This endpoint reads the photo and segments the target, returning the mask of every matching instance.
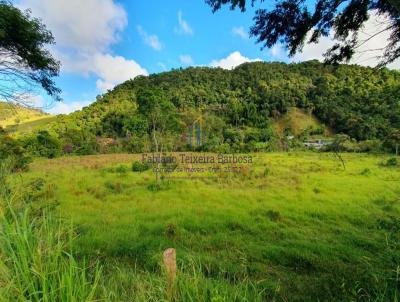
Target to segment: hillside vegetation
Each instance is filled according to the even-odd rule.
[[[5,128],[8,126],[18,125],[39,120],[45,118],[49,117],[49,115],[40,110],[28,108],[21,106],[4,102],[0,102],[0,127]]]
[[[231,71],[215,68],[188,68],[138,78],[125,82],[106,94],[98,97],[97,102],[79,112],[74,113],[64,119],[63,123],[71,127],[77,124],[79,129],[84,129],[97,135],[118,138],[125,137],[128,130],[135,140],[147,138],[153,126],[152,115],[159,107],[168,112],[164,117],[177,123],[170,123],[168,136],[179,137],[185,131],[185,127],[201,115],[205,118],[208,149],[226,143],[235,149],[243,149],[242,142],[249,146],[253,142],[271,142],[276,134],[273,130],[274,120],[279,119],[288,112],[290,108],[297,107],[320,120],[328,128],[337,133],[344,133],[357,140],[385,139],[393,130],[400,128],[400,72],[383,69],[383,70],[348,65],[328,66],[312,61],[298,64],[270,63],[257,62],[244,64]],[[294,129],[284,128],[285,133],[301,135],[301,129]],[[131,146],[141,150],[147,146]],[[183,145],[176,142],[175,146]]]
[[[315,61],[296,64],[256,62],[243,64],[232,70],[201,67],[174,70],[148,76],[141,76],[123,83],[102,96],[98,96],[96,102],[80,111],[56,118],[50,123],[45,123],[31,134],[21,139],[33,154],[52,157],[65,153],[86,154],[122,152],[146,152],[159,149],[174,151],[192,150],[216,152],[242,152],[288,150],[302,147],[305,139],[317,136],[321,137],[336,134],[346,134],[347,150],[356,152],[379,151],[395,152],[400,144],[400,72],[386,69],[379,70],[353,65],[325,65]],[[198,119],[203,120],[200,146],[189,142],[190,127]]]
[[[332,131],[327,127],[318,119],[310,112],[306,112],[302,109],[294,107],[288,109],[288,111],[280,117],[274,120],[273,119],[274,130],[278,135],[283,137],[289,128],[291,133],[295,136],[299,136],[303,133],[315,129],[313,130],[322,136],[332,136]]]
[[[48,115],[44,115],[35,119],[35,118],[16,124],[10,124],[9,126],[5,127],[5,131],[13,135],[13,136],[22,137],[26,135],[31,135],[31,134],[44,129],[47,129],[49,125],[53,122],[57,120],[57,116]]]

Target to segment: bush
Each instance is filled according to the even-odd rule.
[[[128,167],[123,165],[119,165],[121,166],[116,167],[115,172],[117,173],[124,174],[128,172]]]
[[[73,151],[73,145],[71,144],[65,144],[63,148],[64,153],[69,154],[71,154]]]
[[[381,152],[383,151],[382,142],[378,140],[364,140],[366,141],[361,141],[358,143],[360,152],[374,152],[376,153]]]
[[[122,186],[121,182],[114,182],[108,181],[104,183],[104,187],[105,186],[107,190],[111,191],[111,192],[119,194],[122,193],[123,189],[123,184]]]
[[[70,129],[69,128],[60,131],[58,136],[63,145],[63,149],[64,153],[69,154],[86,155],[95,154],[98,149],[98,145],[96,140],[96,136],[90,132],[86,130],[79,129]]]
[[[0,161],[4,162],[4,161],[8,160],[10,165],[10,169],[14,172],[20,170],[26,170],[28,165],[31,161],[31,158],[26,155],[26,152],[19,141],[12,138],[6,135],[2,135],[0,138]]]
[[[146,162],[136,161],[132,163],[132,171],[135,172],[142,172],[150,169],[150,164]]]
[[[150,149],[151,151],[151,143],[148,138],[147,136],[139,136],[133,135],[129,138],[125,138],[127,139],[122,140],[123,148],[123,150],[130,153],[134,153],[149,152]]]
[[[23,143],[26,150],[30,152],[32,155],[41,157],[54,158],[60,155],[62,150],[61,144],[57,137],[56,137],[45,130],[41,130],[35,134],[25,138]]]
[[[398,165],[398,161],[397,159],[393,157],[393,158],[388,159],[384,165],[387,166],[396,166]]]

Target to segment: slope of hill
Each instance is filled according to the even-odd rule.
[[[47,130],[47,126],[52,124],[51,123],[57,120],[57,116],[47,115],[45,115],[41,117],[40,118],[27,120],[21,123],[9,125],[10,126],[5,127],[6,132],[7,132],[13,135],[21,136],[29,134],[36,130]]]
[[[50,115],[41,111],[36,109],[28,108],[18,105],[2,102],[0,102],[0,127],[7,128],[5,127],[11,126],[34,122],[49,117]]]
[[[274,129],[279,136],[290,135],[299,136],[306,132],[310,134],[315,134],[323,136],[332,136],[332,130],[328,127],[327,127],[317,118],[310,112],[306,112],[302,109],[294,107],[288,109],[287,113],[282,116],[278,118],[274,121]]]
[[[358,140],[384,138],[392,128],[400,128],[400,72],[386,69],[379,70],[353,65],[328,66],[315,61],[296,64],[272,63],[259,62],[243,64],[233,70],[225,70],[218,68],[207,68],[201,67],[175,70],[146,77],[141,76],[117,86],[114,90],[98,98],[96,102],[87,108],[70,116],[70,120],[76,120],[83,126],[99,132],[110,132],[101,125],[108,113],[117,112],[124,116],[124,112],[134,113],[146,119],[152,109],[152,102],[166,102],[170,109],[186,113],[193,111],[210,114],[223,119],[226,125],[237,127],[249,126],[259,128],[265,127],[265,122],[285,114],[289,108],[296,107],[314,114],[316,118],[336,132],[343,132]]]
[[[188,137],[195,121],[202,120],[201,149],[205,151],[245,151],[258,150],[256,146],[264,146],[265,150],[272,150],[279,140],[284,134],[292,134],[300,140],[311,134],[328,135],[332,133],[344,133],[357,140],[385,140],[392,133],[400,130],[400,72],[386,69],[379,70],[353,65],[325,65],[316,61],[293,64],[257,62],[243,64],[232,70],[202,67],[179,69],[148,76],[141,76],[121,84],[102,96],[98,96],[96,102],[80,111],[64,116],[59,117],[49,126],[61,142],[75,146],[80,150],[90,150],[99,149],[98,137],[113,138],[112,150],[121,142],[120,150],[132,152],[140,152],[154,148],[153,133],[155,129],[161,143],[167,145],[169,150],[184,150],[188,144]]]

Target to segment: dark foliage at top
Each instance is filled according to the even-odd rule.
[[[46,48],[46,46],[54,43],[54,39],[50,31],[43,25],[39,19],[32,18],[29,11],[23,12],[7,1],[0,1],[0,96],[3,100],[23,103],[25,98],[35,91],[35,85],[38,85],[42,88],[51,96],[58,100],[60,91],[56,86],[53,77],[57,76],[59,72],[59,62],[55,60]]]
[[[258,9],[254,18],[255,23],[250,30],[251,35],[257,37],[257,42],[262,43],[264,47],[271,47],[279,42],[285,44],[291,56],[300,51],[305,43],[317,43],[321,37],[328,36],[333,29],[337,43],[325,54],[327,62],[348,62],[353,56],[355,52],[365,41],[360,40],[357,33],[369,18],[369,12],[374,11],[379,15],[388,17],[386,22],[373,36],[387,32],[391,33],[388,45],[381,45],[384,52],[380,65],[385,65],[400,57],[400,2],[396,0],[318,0],[314,1],[296,0],[281,0],[275,1],[273,9]],[[230,9],[240,8],[243,12],[250,1],[252,6],[257,0],[248,1],[244,0],[205,0],[211,6],[214,12],[220,9],[223,5],[230,4]],[[259,0],[269,5],[270,1]]]

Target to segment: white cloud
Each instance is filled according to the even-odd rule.
[[[316,44],[306,44],[303,48],[302,52],[301,53],[297,53],[292,59],[294,61],[305,61],[312,60],[317,59],[315,60],[323,61],[324,59],[323,54],[331,47],[335,44],[335,43],[332,38],[333,37],[321,37],[319,42]],[[309,33],[307,37],[308,40],[311,36],[311,33]]]
[[[133,60],[128,60],[121,56],[114,56],[108,55],[98,54],[93,57],[92,68],[93,68],[92,72],[98,75],[101,79],[97,80],[96,84],[99,89],[104,92],[112,88],[117,84],[121,83],[129,79],[134,78],[139,75],[146,75],[148,74],[147,70],[143,68],[137,63]]]
[[[194,62],[191,56],[189,55],[181,55],[180,58],[180,62],[185,65],[193,65]]]
[[[27,94],[24,99],[23,102],[24,106],[32,108],[40,109],[49,107],[50,103],[46,100],[42,97],[44,96],[33,94]]]
[[[178,13],[178,20],[179,28],[177,28],[176,27],[175,32],[181,34],[193,35],[193,30],[190,26],[187,21],[183,19],[183,14],[181,10],[179,10]]]
[[[220,60],[213,60],[209,65],[212,67],[220,67],[224,69],[232,69],[239,65],[248,62],[262,61],[258,58],[256,59],[250,59],[241,55],[240,51],[236,51],[232,53],[227,57]]]
[[[77,51],[96,52],[102,52],[107,50],[110,44],[115,43],[118,39],[118,34],[124,29],[127,24],[127,14],[121,5],[117,4],[112,0],[71,0],[67,1],[61,0],[22,0],[20,4],[21,8],[30,8],[34,16],[42,18],[47,27],[52,31],[57,43],[57,47],[72,49]]]
[[[272,57],[277,58],[281,58],[281,57],[286,55],[284,50],[281,44],[276,44],[271,48],[270,49],[270,53]]]
[[[30,107],[39,109],[51,114],[67,114],[77,110],[79,110],[86,106],[92,103],[94,101],[80,101],[66,102],[62,101],[58,102],[47,100],[40,95],[31,95],[27,100],[26,105]]]
[[[104,93],[108,91],[113,89],[115,85],[113,83],[107,82],[101,79],[98,79],[96,82],[96,86],[100,91]]]
[[[90,56],[85,54],[78,55],[80,56],[75,58],[75,62],[73,57],[66,56],[63,60],[68,62],[68,71],[78,73],[85,76],[94,75],[98,77],[96,84],[97,88],[102,92],[106,92],[107,90],[111,89],[116,85],[130,79],[134,78],[139,75],[148,75],[147,70],[139,65],[136,61],[125,58],[121,56],[114,56],[109,54],[99,53],[95,53]]]
[[[51,50],[62,63],[62,72],[74,73],[84,76],[94,75],[98,77],[96,84],[99,90],[103,92],[126,80],[141,74],[147,75],[147,71],[134,61],[122,57],[109,54],[111,44],[118,42],[119,35],[127,24],[127,15],[123,7],[112,0],[71,0],[67,1],[61,0],[21,0],[20,7],[25,9],[30,7],[33,16],[40,17],[53,34],[57,45]],[[78,106],[76,101],[73,107],[69,104],[57,103],[57,110],[65,111],[67,106],[74,109]]]
[[[358,47],[354,56],[350,63],[375,67],[380,61],[379,56],[383,55],[382,47],[388,46],[390,33],[387,31],[372,38],[371,36],[381,31],[387,24],[385,25],[388,19],[383,16],[379,16],[375,13],[372,13],[369,20],[365,24],[363,29],[359,31],[358,35],[359,41],[369,40]],[[302,61],[316,59],[323,61],[323,54],[336,43],[333,40],[333,31],[329,37],[322,37],[318,44],[306,44],[303,49],[302,53],[296,54],[293,59],[295,61]],[[387,66],[390,68],[400,69],[400,59]],[[310,33],[308,37],[310,37]]]
[[[46,111],[51,114],[67,114],[75,111],[80,110],[84,107],[89,105],[94,101],[74,101],[76,102],[71,102],[67,103],[63,102],[55,102],[52,107],[47,110]]]
[[[155,50],[159,51],[160,50],[162,49],[162,44],[159,39],[157,35],[152,34],[148,34],[142,27],[143,26],[138,25],[137,28],[137,30],[139,34],[142,38],[144,42]]]
[[[248,34],[241,25],[240,27],[233,27],[232,30],[232,34],[238,36],[244,40],[247,40],[248,38]]]

